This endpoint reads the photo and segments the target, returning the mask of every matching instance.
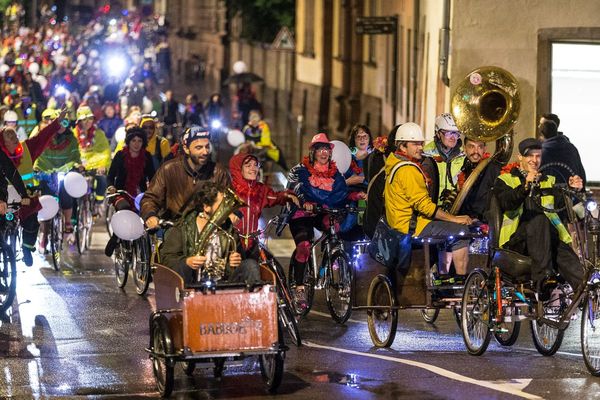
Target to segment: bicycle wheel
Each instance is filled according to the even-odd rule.
[[[105,222],[107,231],[110,237],[113,233],[110,223],[112,217],[116,211],[114,206],[111,202],[110,204],[107,203],[105,207]]]
[[[174,387],[174,367],[172,362],[169,362],[165,356],[167,354],[173,354],[174,350],[174,346],[171,337],[167,320],[164,316],[158,316],[152,321],[151,332],[151,337],[152,349],[155,354],[159,354],[160,356],[151,355],[153,370],[158,390],[162,397],[168,397],[171,393]]]
[[[428,308],[420,310],[421,316],[426,323],[433,324],[437,320],[440,310],[439,308]]]
[[[114,264],[115,272],[117,283],[119,288],[123,288],[127,283],[129,267],[129,262],[128,257],[130,256],[127,242],[119,241],[119,242],[114,251],[113,258],[114,256]]]
[[[92,241],[93,219],[94,218],[93,213],[94,202],[93,198],[88,197],[86,198],[85,207],[84,219],[85,229],[85,248],[90,250]]]
[[[504,321],[499,324],[498,329],[494,332],[494,336],[496,340],[500,345],[505,346],[511,346],[517,341],[520,331],[521,322],[516,320],[515,319],[518,314],[518,308],[512,307],[508,307],[504,309],[504,320],[509,318],[512,320],[510,322]]]
[[[144,295],[148,288],[151,278],[150,258],[148,241],[146,236],[143,236],[133,242],[132,251],[132,275],[136,289],[137,295]]]
[[[337,323],[342,324],[348,320],[352,312],[353,296],[352,287],[354,272],[346,253],[341,250],[336,250],[329,260],[328,275],[325,287],[326,295],[326,300],[331,316]]]
[[[480,270],[474,270],[468,277],[464,287],[461,309],[461,324],[463,339],[467,348],[468,353],[472,355],[480,355],[485,352],[489,344],[491,338],[490,323],[491,319],[490,312],[490,303],[492,300],[487,283],[487,274]]]
[[[596,287],[589,291],[583,303],[583,307],[581,329],[581,340],[582,352],[585,364],[589,372],[595,376],[600,376],[600,288]]]
[[[555,354],[561,346],[564,335],[564,330],[552,327],[546,323],[533,319],[530,324],[533,342],[539,353],[545,356],[551,356]],[[544,317],[554,320],[559,320],[558,309],[550,304],[555,301],[545,302],[543,306],[544,312]]]
[[[16,263],[14,255],[9,245],[5,243],[1,243],[0,246],[0,312],[4,312],[12,305],[16,292],[16,281],[17,277],[16,272]]]
[[[278,352],[274,354],[267,354],[259,355],[259,361],[261,374],[269,392],[274,393],[279,386],[282,380],[284,368],[284,356],[282,352]]]
[[[373,309],[368,309],[367,316],[368,328],[373,344],[378,347],[387,347],[391,346],[395,338],[397,327],[398,315],[398,311],[395,307],[395,298],[389,278],[383,275],[378,275],[372,281],[369,288],[367,299],[367,306],[372,307],[378,307]]]
[[[74,227],[75,229],[75,239],[77,247],[78,253],[81,254],[85,251],[86,238],[85,237],[85,220],[84,211],[85,207],[83,198],[77,201],[77,210],[76,217],[77,221]]]
[[[291,303],[292,301],[292,297],[281,276],[282,269],[273,258],[271,266],[275,273],[278,299],[278,317],[283,329],[287,332],[293,343],[297,346],[301,346],[301,339],[296,319],[296,314]]]
[[[52,258],[52,263],[55,270],[59,271],[61,267],[62,258],[61,251],[62,253],[63,237],[63,231],[62,214],[59,212],[52,220],[50,223],[50,232],[49,237],[51,254]]]

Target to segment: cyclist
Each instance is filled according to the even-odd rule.
[[[431,200],[427,187],[430,182],[429,178],[422,168],[423,150],[424,137],[420,126],[410,122],[402,125],[397,129],[395,137],[396,151],[388,156],[386,162],[386,179],[384,193],[386,220],[392,230],[404,235],[409,234],[417,236],[439,236],[458,237],[464,226],[472,224],[472,219],[467,215],[457,216],[446,213]],[[469,240],[454,239],[448,242],[451,249],[458,280],[464,279],[467,272]]]
[[[259,265],[255,260],[243,257],[239,237],[233,230],[231,222],[228,218],[221,226],[212,233],[205,248],[201,249],[196,248],[196,240],[198,233],[205,229],[208,222],[219,207],[223,199],[224,188],[211,182],[204,181],[199,184],[195,193],[192,209],[184,215],[180,222],[166,232],[164,241],[160,249],[161,260],[165,265],[179,273],[187,284],[201,280],[201,274],[207,263],[226,261],[225,274],[223,278],[230,282],[242,282],[251,283],[260,281]],[[228,254],[229,240],[228,234],[235,238],[235,251]],[[199,251],[204,252],[203,256],[198,255]]]
[[[33,185],[34,176],[33,171],[33,164],[49,144],[51,139],[58,131],[61,126],[61,122],[67,114],[65,109],[57,115],[52,115],[55,119],[51,123],[41,130],[38,135],[19,142],[16,131],[12,128],[8,127],[4,128],[2,132],[2,140],[0,143],[0,147],[6,155],[10,158],[14,165],[18,170],[25,185]],[[23,207],[19,210],[19,215],[23,232],[23,259],[26,265],[29,266],[33,265],[32,251],[35,247],[39,225],[37,218],[37,212],[40,208],[39,203],[35,202],[29,206]]]
[[[239,232],[246,235],[257,230],[260,217],[263,209],[267,207],[272,207],[276,205],[281,205],[291,202],[299,206],[298,198],[290,191],[275,192],[272,188],[258,181],[259,161],[256,156],[249,154],[238,154],[233,156],[229,163],[229,170],[231,174],[233,188],[236,193],[247,205],[240,210],[243,215],[236,225]],[[247,255],[258,260],[258,248],[252,238],[242,240],[243,248]]]
[[[148,184],[152,178],[155,171],[150,154],[145,150],[147,143],[147,134],[140,128],[134,127],[127,130],[125,141],[125,147],[116,153],[107,176],[108,184],[107,193],[111,194],[119,190],[125,190],[133,197],[140,193],[145,192]],[[134,208],[133,202],[130,197],[120,196],[114,202],[116,211]],[[118,241],[117,237],[113,235],[107,244],[105,251],[106,255],[110,257]]]
[[[86,170],[92,172],[95,176],[95,194],[96,206],[99,206],[103,199],[106,189],[106,173],[111,161],[111,153],[109,143],[103,131],[94,124],[95,117],[89,106],[80,106],[77,110],[77,124],[74,131],[74,134],[78,141],[82,164]]]
[[[159,217],[167,218],[173,220],[180,217],[191,205],[196,188],[202,181],[210,181],[215,184],[225,187],[229,186],[230,180],[226,169],[222,165],[211,161],[210,133],[207,129],[199,126],[194,126],[186,131],[183,146],[184,154],[167,162],[157,170],[141,202],[141,215],[150,229],[158,227]]]
[[[304,157],[303,161],[292,168],[288,176],[288,189],[292,189],[298,197],[304,209],[296,209],[288,223],[297,248],[292,255],[290,262],[290,271],[293,268],[296,285],[295,291],[297,303],[302,307],[306,307],[306,296],[303,283],[304,272],[310,253],[310,243],[314,236],[313,227],[323,231],[327,229],[328,220],[327,216],[310,214],[315,204],[326,207],[342,207],[350,201],[356,201],[365,198],[365,192],[350,192],[344,178],[338,170],[336,164],[331,158],[334,145],[330,143],[325,133],[319,133],[312,138],[309,149],[309,156]],[[341,224],[340,230],[344,231],[351,219],[347,217]]]
[[[34,170],[49,174],[57,172],[66,172],[70,170],[74,167],[81,164],[81,159],[77,141],[71,130],[63,119],[58,131],[51,140],[48,146],[37,159],[34,164]],[[74,203],[74,199],[66,192],[62,180],[58,187],[58,193],[46,192],[46,194],[58,195],[59,203],[65,223],[63,233],[69,234],[73,232],[73,228],[71,220]],[[47,109],[42,113],[42,121],[38,127],[41,131],[54,119],[60,115],[59,110]],[[41,229],[43,233],[39,244],[40,252],[44,253],[46,246],[46,241],[47,223],[43,223]]]
[[[519,143],[519,162],[505,166],[494,184],[493,191],[503,212],[502,223],[499,238],[499,246],[531,257],[531,276],[536,285],[538,295],[544,300],[549,296],[547,284],[552,281],[548,278],[554,274],[554,265],[575,291],[582,283],[584,269],[570,245],[572,238],[556,213],[543,212],[534,202],[530,192],[535,185],[545,191],[541,197],[541,204],[547,208],[554,208],[555,198],[551,191],[557,181],[554,176],[539,173],[541,163],[542,144],[538,139],[528,138]],[[583,180],[577,175],[568,178],[568,185],[578,190],[583,189]]]
[[[0,152],[0,215],[5,215],[7,210],[8,192],[7,188],[8,184],[6,180],[10,181],[22,198],[26,199],[28,195],[24,184],[18,171],[15,167],[11,160],[4,152]]]
[[[266,152],[266,157],[272,160],[281,166],[282,169],[287,170],[287,165],[280,150],[272,141],[269,125],[261,118],[260,112],[256,110],[252,110],[249,114],[249,119],[247,125],[242,129],[247,142],[260,149],[264,149]]]

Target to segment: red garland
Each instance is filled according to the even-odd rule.
[[[1,144],[0,142],[0,146],[4,152],[11,160],[17,169],[20,164],[23,153],[23,147],[21,143],[18,143],[14,154],[11,154],[5,146],[3,140]]]
[[[350,170],[351,168],[355,175],[360,175],[363,171],[363,169],[359,167],[355,160],[354,159],[351,161]]]
[[[515,162],[505,165],[501,170],[501,174],[504,174],[509,173],[515,168],[519,168],[520,165],[519,162]]]
[[[409,156],[405,153],[399,150],[396,150],[395,154],[403,158],[408,161],[412,162],[418,165],[420,170],[424,176],[426,181],[426,187],[430,187],[433,182],[425,170],[421,168],[421,163],[422,161],[415,158]]]
[[[329,167],[327,171],[323,172],[317,171],[311,163],[308,156],[304,156],[302,163],[307,169],[310,175],[319,177],[328,178],[333,178],[338,171],[335,161],[331,160],[329,163]]]
[[[87,132],[83,133],[81,131],[78,125],[76,128],[76,132],[79,145],[81,149],[86,150],[90,148],[94,143],[94,139],[96,127],[97,126],[93,125],[92,126]]]

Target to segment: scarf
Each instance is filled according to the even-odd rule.
[[[400,150],[396,150],[394,154],[400,158],[404,161],[409,161],[414,163],[417,164],[425,179],[426,186],[429,188],[432,184],[432,181],[425,170],[421,167],[422,163],[422,160],[417,159],[410,156],[404,152]]]
[[[79,144],[80,148],[83,150],[89,150],[90,148],[94,143],[94,139],[96,127],[95,125],[91,125],[93,126],[86,132],[81,132],[81,131],[78,125],[76,128],[77,137]]]
[[[520,163],[519,162],[515,162],[508,164],[501,168],[501,174],[511,173],[511,171],[515,168],[520,169]]]
[[[333,189],[334,177],[337,172],[337,167],[335,161],[331,161],[326,165],[321,165],[317,163],[311,165],[309,158],[305,156],[302,163],[307,169],[309,173],[309,181],[312,186],[323,190],[330,191]]]
[[[124,158],[124,165],[127,173],[125,183],[125,190],[133,196],[138,194],[140,182],[144,175],[145,162],[146,158],[146,150],[142,148],[137,157],[132,157],[127,145],[123,148]]]
[[[19,167],[22,158],[23,152],[23,147],[21,143],[18,144],[15,150],[15,154],[10,154],[9,150],[6,147],[3,141],[0,144],[1,148],[4,152],[11,160],[14,166],[17,168]]]

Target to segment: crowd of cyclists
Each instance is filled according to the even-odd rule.
[[[250,85],[240,86],[230,125],[240,128],[249,149],[243,149],[224,166],[214,160],[214,120],[226,121],[225,107],[220,94],[211,95],[205,105],[193,92],[179,105],[172,90],[159,91],[170,84],[170,62],[164,61],[166,34],[156,19],[133,13],[101,13],[78,31],[49,12],[37,29],[16,26],[2,34],[0,109],[2,124],[0,160],[3,175],[0,186],[0,214],[6,211],[8,180],[24,200],[20,210],[23,262],[32,266],[34,251],[47,252],[47,228],[40,229],[36,213],[42,208],[31,188],[57,197],[64,217],[64,235],[72,234],[73,200],[56,174],[75,170],[91,176],[98,215],[106,194],[124,191],[130,195],[114,197],[116,210],[137,210],[134,198],[144,192],[138,212],[148,228],[156,229],[165,218],[176,224],[165,232],[162,250],[164,262],[189,281],[196,281],[211,258],[229,258],[230,280],[257,280],[258,245],[248,235],[256,230],[265,207],[284,206],[281,220],[289,226],[295,245],[289,264],[294,296],[301,309],[306,306],[305,273],[315,230],[328,231],[330,219],[319,209],[366,205],[363,215],[346,214],[336,223],[342,239],[349,242],[374,235],[383,224],[394,241],[402,241],[402,235],[441,236],[453,237],[439,256],[437,276],[440,282],[462,282],[467,274],[469,241],[458,237],[464,226],[477,221],[486,222],[485,210],[493,192],[498,196],[505,211],[500,243],[534,258],[536,270],[531,274],[540,291],[556,266],[574,287],[581,285],[577,257],[569,245],[569,235],[558,215],[540,211],[526,201],[533,185],[552,185],[554,181],[538,171],[543,160],[543,143],[531,138],[519,143],[519,162],[503,169],[496,160],[489,163],[456,216],[449,211],[455,197],[477,165],[490,157],[484,142],[462,137],[451,114],[443,113],[435,119],[434,140],[424,147],[425,136],[420,126],[410,122],[394,127],[387,136],[374,137],[367,125],[356,125],[349,131],[347,143],[352,161],[346,171],[340,171],[333,155],[335,146],[326,133],[316,133],[309,144],[305,157],[289,169],[282,151],[272,142],[270,130]],[[198,255],[194,240],[219,207],[228,188],[246,203],[230,215],[221,228],[229,234],[237,233],[236,249],[226,256],[221,231],[211,241],[209,254]],[[274,162],[287,174],[288,188],[278,193],[260,180],[261,163]],[[540,132],[553,137],[559,135],[553,114],[547,114]],[[582,190],[585,180],[576,175],[566,180],[571,187]],[[106,244],[106,254],[111,257],[119,238],[113,235]],[[48,175],[52,184],[44,184]]]

